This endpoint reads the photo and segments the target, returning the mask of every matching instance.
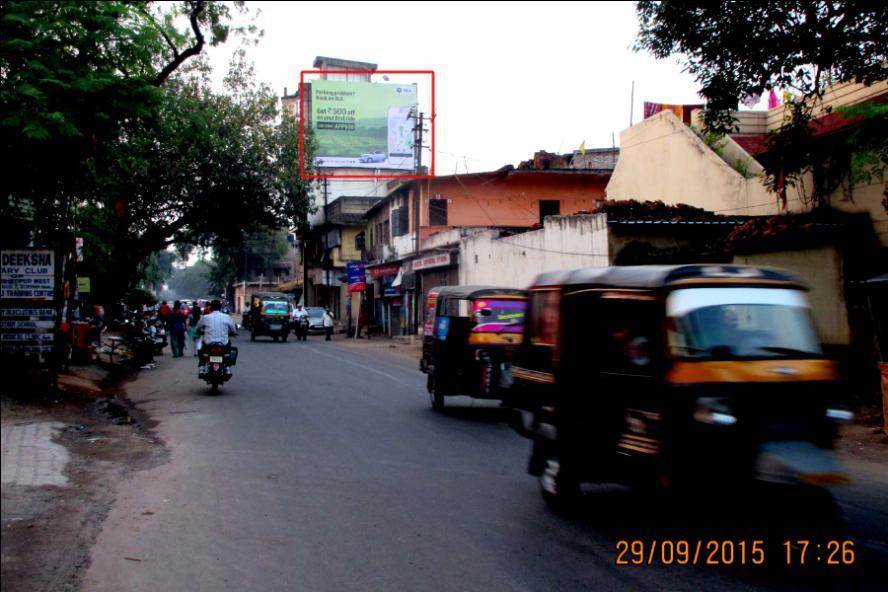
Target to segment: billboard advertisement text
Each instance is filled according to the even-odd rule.
[[[347,167],[377,169],[410,170],[414,169],[413,132],[417,101],[417,86],[412,84],[391,84],[318,79],[311,82],[311,127],[317,143],[315,165],[319,167]]]

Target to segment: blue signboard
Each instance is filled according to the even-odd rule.
[[[361,292],[365,290],[366,286],[366,277],[364,263],[351,261],[347,263],[347,270],[348,292]]]

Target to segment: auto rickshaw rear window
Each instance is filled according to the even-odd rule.
[[[475,316],[475,325],[472,329],[473,332],[509,333],[522,333],[527,306],[526,300],[508,299],[479,299],[473,302],[473,312]]]
[[[266,314],[270,313],[273,314],[285,314],[288,310],[288,306],[286,302],[280,302],[273,301],[264,303],[262,311]]]

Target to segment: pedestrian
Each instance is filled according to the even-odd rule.
[[[163,300],[158,310],[158,318],[163,324],[169,328],[171,309],[167,303],[168,302]]]
[[[334,324],[334,318],[332,313],[329,307],[327,307],[323,315],[323,324],[326,335],[326,341],[330,341],[332,337]]]
[[[181,302],[177,300],[174,304],[170,317],[170,336],[171,348],[173,353],[173,357],[183,357],[185,348],[186,322],[186,317],[183,311]]]
[[[201,336],[198,334],[196,329],[202,315],[201,310],[199,306],[194,306],[188,318],[189,324],[188,334],[193,343],[194,349],[194,356],[198,356],[201,342]]]

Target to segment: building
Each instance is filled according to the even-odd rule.
[[[284,228],[267,236],[249,238],[237,263],[240,280],[232,286],[230,297],[235,312],[242,313],[248,308],[253,292],[281,291],[281,286],[292,284],[297,280],[299,271],[297,260],[299,252],[297,248],[295,235]]]
[[[422,301],[433,286],[458,284],[460,266],[459,245],[462,238],[484,229],[495,228],[504,232],[522,230],[541,225],[546,216],[569,214],[592,209],[602,198],[613,166],[580,169],[570,167],[571,155],[562,156],[539,152],[532,161],[518,167],[506,166],[496,171],[447,176],[392,184],[388,195],[368,211],[364,239],[364,259],[368,275],[368,310],[373,312],[372,323],[381,331],[392,335],[416,333],[421,326]]]
[[[888,272],[888,191],[885,178],[877,177],[852,183],[849,176],[841,177],[827,167],[802,176],[801,182],[775,193],[763,184],[763,166],[776,156],[769,154],[768,133],[780,128],[788,115],[784,105],[767,111],[737,111],[738,128],[732,135],[714,140],[700,135],[700,112],[693,112],[689,126],[668,110],[657,114],[621,132],[621,155],[607,188],[608,200],[661,200],[668,204],[685,203],[719,214],[761,217],[748,223],[754,231],[735,251],[736,262],[781,267],[794,273],[818,288],[812,292],[822,336],[827,344],[847,350],[845,359],[855,368],[848,375],[863,376],[874,372],[872,319],[879,315],[873,306],[882,306],[867,295],[864,287],[870,279]],[[888,80],[869,85],[845,83],[830,88],[815,109],[811,129],[812,152],[847,156],[845,176],[853,157],[847,153],[848,141],[856,134],[882,133],[875,127],[884,123],[842,112],[842,107],[883,105],[888,99]],[[814,210],[813,197],[815,183],[823,195],[819,204],[827,206]],[[853,232],[829,231],[833,224],[853,228]]]
[[[553,270],[618,265],[698,263],[726,263],[781,267],[802,278],[810,288],[809,298],[820,335],[826,345],[837,350],[846,349],[852,342],[853,319],[849,313],[847,292],[842,284],[846,270],[841,253],[859,243],[868,226],[865,216],[859,214],[823,221],[809,215],[773,216],[723,216],[686,205],[669,206],[660,202],[619,202],[605,201],[589,214],[547,217],[544,227],[520,233],[504,233],[496,228],[464,236],[459,243],[459,259],[464,262],[459,269],[459,284],[490,284],[525,289],[540,272]]]
[[[802,212],[810,209],[813,180],[809,174],[799,186],[786,188],[785,201],[765,187],[760,176],[763,171],[762,163],[768,158],[766,134],[780,127],[786,115],[783,105],[767,111],[741,111],[736,113],[738,120],[738,132],[709,145],[697,130],[701,128],[700,111],[693,111],[691,126],[685,124],[670,111],[665,110],[621,132],[621,155],[607,188],[607,198],[615,200],[661,200],[668,204],[685,203],[718,213],[737,215],[769,215],[785,212]],[[813,123],[815,142],[829,142],[839,140],[856,129],[860,122],[843,118],[835,109],[839,107],[888,101],[888,80],[868,86],[857,84],[836,85],[825,95],[823,103],[814,113],[820,117]],[[886,187],[884,180],[851,187],[838,187],[829,198],[830,206],[841,211],[867,213],[871,218],[874,230],[882,246],[888,246],[888,211],[883,204]]]
[[[315,209],[308,219],[309,230],[302,235],[298,247],[301,251],[300,260],[305,267],[301,287],[304,291],[304,303],[314,306],[329,306],[343,324],[347,324],[353,302],[357,305],[356,296],[349,296],[345,279],[345,265],[349,260],[361,261],[361,252],[355,245],[356,236],[363,228],[362,217],[372,205],[387,195],[389,188],[385,179],[372,179],[336,178],[337,175],[404,173],[392,170],[340,167],[325,167],[317,172],[333,176],[313,181],[312,196]],[[319,56],[313,62],[314,68],[320,70],[358,70],[363,72],[321,74],[320,78],[327,80],[344,80],[370,83],[372,74],[379,67],[375,63]],[[286,91],[282,100],[296,118],[304,107],[306,125],[310,125],[311,101],[311,82],[305,82],[301,106],[299,92],[289,96]]]

